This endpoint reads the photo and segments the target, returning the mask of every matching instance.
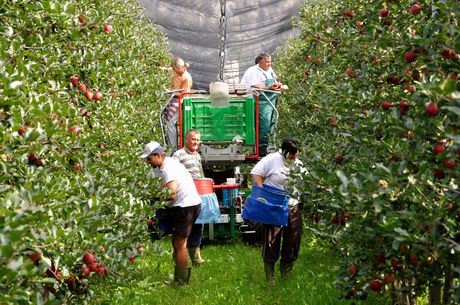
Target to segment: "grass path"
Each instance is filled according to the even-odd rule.
[[[286,304],[331,305],[351,304],[351,301],[337,300],[338,293],[334,287],[335,274],[334,265],[335,257],[328,249],[317,244],[311,240],[303,240],[300,256],[294,267],[292,274],[287,278],[279,279],[279,264],[276,265],[277,282],[275,286],[271,286],[265,281],[260,247],[246,245],[239,241],[231,241],[221,244],[208,244],[202,250],[203,258],[210,260],[203,265],[192,270],[191,282],[188,286],[174,287],[164,284],[165,280],[172,276],[173,264],[171,256],[172,247],[168,238],[149,245],[144,254],[133,265],[133,271],[117,281],[105,281],[96,289],[95,298],[98,304],[127,304],[131,305],[146,304],[179,304],[184,305],[209,304],[246,304],[251,305]],[[377,305],[385,303],[374,300],[366,300],[355,304]]]

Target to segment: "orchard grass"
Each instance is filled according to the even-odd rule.
[[[319,241],[304,234],[300,255],[291,275],[283,279],[279,279],[279,264],[276,265],[276,283],[274,287],[265,282],[260,246],[248,245],[237,239],[218,243],[207,243],[202,250],[202,257],[209,261],[199,267],[193,268],[190,285],[175,287],[164,283],[173,275],[172,248],[169,237],[146,245],[144,254],[135,260],[130,273],[102,281],[94,287],[94,298],[91,304],[125,304],[129,305],[146,304],[285,304],[330,305],[350,304],[353,302],[336,298],[340,295],[335,288],[336,258],[325,242]],[[368,299],[364,301],[355,301],[355,304],[383,305],[392,303],[380,295],[371,292]]]

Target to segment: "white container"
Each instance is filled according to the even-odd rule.
[[[236,178],[227,178],[226,180],[227,184],[236,184]]]
[[[211,104],[214,107],[221,107],[228,106],[230,97],[229,94],[229,89],[228,84],[227,84],[223,82],[213,82],[209,84],[209,88]]]

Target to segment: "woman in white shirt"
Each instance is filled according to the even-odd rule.
[[[266,278],[270,283],[274,283],[274,265],[281,255],[280,265],[281,277],[285,276],[292,270],[293,264],[297,258],[299,253],[302,231],[302,216],[298,201],[293,198],[289,198],[288,207],[288,225],[283,227],[273,225],[263,224],[264,238],[264,243],[262,253]],[[290,171],[295,167],[302,167],[302,162],[297,159],[300,152],[296,140],[287,139],[283,141],[280,152],[271,153],[260,160],[251,171],[252,183],[262,187],[263,184],[283,190],[287,189]]]

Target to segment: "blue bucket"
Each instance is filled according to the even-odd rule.
[[[277,205],[285,205],[287,200],[286,192],[284,190],[271,186],[264,184],[263,187],[253,184],[250,196],[254,198],[255,199]]]

